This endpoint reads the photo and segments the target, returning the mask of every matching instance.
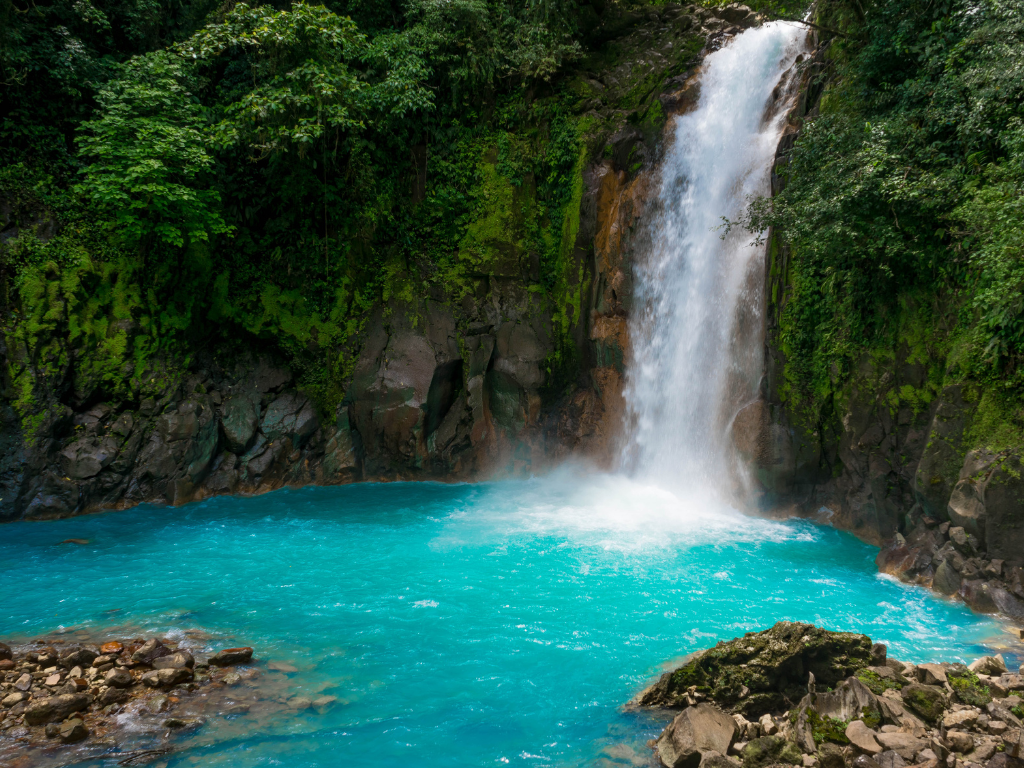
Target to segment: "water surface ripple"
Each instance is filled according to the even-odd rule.
[[[146,507],[61,521],[4,525],[0,553],[5,592],[0,614],[1,639],[29,638],[63,627],[105,628],[127,625],[150,633],[199,629],[257,647],[260,660],[290,662],[296,673],[273,672],[291,695],[335,695],[344,702],[322,715],[310,710],[212,720],[197,734],[182,737],[169,766],[339,766],[625,765],[646,758],[642,744],[660,729],[648,716],[621,713],[620,707],[671,658],[786,618],[865,632],[908,660],[971,658],[982,653],[979,642],[999,631],[993,622],[924,592],[878,576],[872,563],[876,550],[845,534],[806,523],[749,519],[704,498],[687,499],[613,475],[579,476],[567,471],[544,479],[465,485],[408,483],[285,490],[253,498],[219,498],[178,508]],[[88,545],[58,544],[69,537],[89,539]]]

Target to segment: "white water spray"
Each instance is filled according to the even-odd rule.
[[[664,485],[714,491],[728,488],[732,463],[728,428],[738,409],[755,399],[762,366],[764,249],[751,245],[749,233],[737,231],[721,239],[723,217],[737,218],[750,194],[763,195],[769,192],[771,163],[782,132],[789,98],[772,98],[774,90],[806,46],[806,31],[795,25],[772,23],[744,32],[705,60],[698,102],[691,112],[674,118],[662,167],[656,214],[648,223],[650,246],[637,265],[635,302],[630,327],[632,351],[626,379],[627,433],[622,459],[624,467],[639,477]]]

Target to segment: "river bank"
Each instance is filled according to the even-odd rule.
[[[770,629],[745,635],[694,654],[636,696],[628,707],[683,709],[650,745],[664,768],[762,768],[769,765],[794,765],[806,768],[902,768],[911,764],[936,768],[1018,768],[1024,764],[1024,707],[1024,670],[1010,672],[1002,655],[984,656],[966,664],[961,661],[913,664],[889,657],[887,647],[863,634],[832,632],[807,624],[782,621]]]

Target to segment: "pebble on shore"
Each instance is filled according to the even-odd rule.
[[[17,738],[29,744],[57,743],[76,744],[97,736],[116,736],[119,725],[115,716],[134,700],[153,696],[154,691],[176,701],[209,685],[222,684],[233,672],[210,667],[229,667],[251,663],[253,648],[235,648],[222,651],[209,658],[197,658],[189,651],[168,640],[157,638],[133,640],[113,640],[97,645],[81,644],[65,645],[60,641],[38,641],[17,651],[0,642],[0,736]],[[197,727],[201,722],[171,717],[163,723],[169,730]]]

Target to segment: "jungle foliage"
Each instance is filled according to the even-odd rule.
[[[938,382],[971,379],[1019,403],[1024,391],[1024,113],[1024,2],[1012,0],[832,0],[817,6],[816,22],[844,33],[831,39],[821,80],[826,85],[819,113],[808,118],[784,170],[785,190],[775,198],[754,201],[747,213],[746,226],[761,233],[771,227],[790,248],[787,301],[780,320],[791,399],[813,415],[843,388],[865,354],[892,358],[899,347],[909,348],[910,362],[938,366]]]
[[[328,3],[216,4],[206,0],[54,0],[35,3],[0,0],[0,261],[0,301],[7,351],[6,392],[28,414],[40,389],[73,375],[71,388],[60,397],[140,396],[164,359],[186,364],[196,352],[251,338],[289,357],[304,386],[326,411],[339,401],[369,307],[392,296],[422,297],[437,289],[456,299],[473,288],[474,254],[465,247],[466,234],[496,190],[521,207],[514,190],[529,185],[532,209],[510,212],[541,259],[535,289],[551,294],[559,284],[562,222],[576,195],[581,148],[578,122],[558,81],[559,73],[583,54],[587,25],[595,24],[597,10],[570,0],[337,0]]]

